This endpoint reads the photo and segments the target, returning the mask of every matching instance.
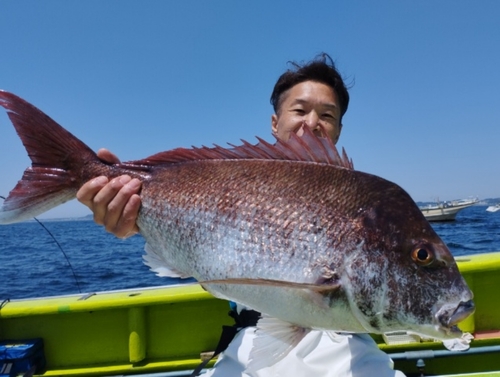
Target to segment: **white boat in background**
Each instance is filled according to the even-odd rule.
[[[490,207],[487,207],[486,211],[491,212],[495,212],[500,211],[500,203],[497,203],[499,204],[488,206]]]
[[[419,207],[425,217],[429,221],[454,221],[458,212],[479,202],[478,198],[471,198],[469,199],[465,199],[442,202],[438,202],[437,204],[433,204]]]

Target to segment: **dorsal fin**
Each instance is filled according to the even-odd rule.
[[[178,148],[170,151],[161,152],[141,160],[125,162],[124,165],[133,166],[152,166],[173,163],[202,160],[255,159],[301,161],[308,162],[312,162],[337,166],[353,170],[353,163],[347,156],[344,149],[341,156],[338,152],[332,140],[327,137],[316,137],[308,127],[303,127],[303,136],[297,136],[294,132],[288,141],[277,140],[276,144],[271,144],[258,137],[259,142],[254,145],[242,140],[242,145],[236,146],[230,144],[231,148],[224,148],[217,145],[211,148],[207,147]]]

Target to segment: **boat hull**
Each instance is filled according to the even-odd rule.
[[[423,207],[419,207],[423,214],[425,218],[429,221],[454,221],[458,213],[464,209],[478,203],[478,199],[469,200],[455,201],[443,203],[436,205],[432,205]]]

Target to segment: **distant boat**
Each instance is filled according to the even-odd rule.
[[[442,202],[438,202],[437,204],[433,204],[419,207],[427,220],[430,221],[454,221],[458,212],[479,202],[478,198],[472,198],[470,199],[465,199]]]
[[[491,212],[496,212],[500,210],[500,203],[498,203],[498,204],[487,207],[486,211]]]

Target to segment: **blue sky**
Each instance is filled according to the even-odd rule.
[[[13,92],[34,104],[93,148],[107,147],[126,160],[142,158],[157,152],[182,146],[238,143],[241,138],[254,142],[256,135],[270,140],[270,118],[272,114],[269,98],[273,85],[290,60],[304,61],[323,51],[329,53],[350,86],[351,102],[344,120],[344,129],[338,145],[344,147],[358,170],[375,174],[400,184],[416,201],[444,200],[477,196],[481,198],[500,197],[500,4],[497,0],[466,1],[462,0],[298,1],[99,1],[6,1],[0,2],[0,88]],[[7,195],[30,162],[3,110],[0,114],[0,195]],[[86,208],[75,201],[49,213],[44,217],[77,216],[88,214]]]

